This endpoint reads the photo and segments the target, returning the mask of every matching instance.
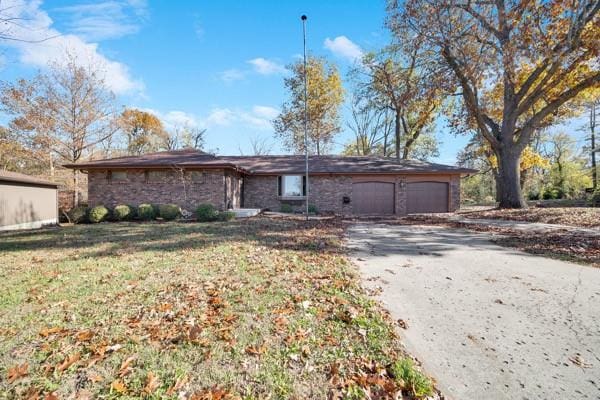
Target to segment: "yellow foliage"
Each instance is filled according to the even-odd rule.
[[[520,166],[520,171],[525,171],[530,169],[534,167],[538,167],[544,169],[550,169],[550,162],[547,158],[543,157],[538,153],[533,150],[529,145],[524,150],[521,155]],[[497,168],[498,164],[496,156],[492,154],[492,155],[487,158],[492,168]]]

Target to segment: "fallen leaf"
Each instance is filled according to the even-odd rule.
[[[111,389],[121,394],[125,394],[127,391],[127,389],[124,383],[120,380],[116,380],[111,383]]]
[[[137,356],[138,355],[132,355],[123,361],[120,367],[119,372],[119,376],[122,377],[126,376],[128,374],[132,371],[131,364],[136,360]]]
[[[63,360],[63,362],[58,365],[57,365],[56,369],[59,373],[67,369],[76,362],[80,359],[80,354],[81,353],[77,352],[72,354]]]
[[[152,394],[158,387],[160,383],[158,376],[154,375],[154,373],[150,372],[148,372],[146,379],[146,383],[143,392],[147,394]]]
[[[42,329],[39,333],[42,337],[47,337],[53,334],[66,332],[67,331],[63,328],[59,327],[53,327],[51,328],[46,328]]]
[[[169,388],[166,393],[167,396],[172,396],[175,392],[180,390],[185,384],[189,379],[187,375],[185,375],[178,378],[177,379],[174,385]]]
[[[24,364],[14,366],[8,370],[8,382],[11,383],[28,375],[28,367],[29,367],[27,362],[23,363]]]
[[[91,340],[94,335],[94,333],[90,330],[81,330],[83,331],[79,331],[75,336],[76,340],[83,342]]]
[[[263,354],[266,350],[266,345],[262,344],[264,345],[259,346],[255,345],[249,346],[245,349],[246,353],[250,355],[254,355],[257,356]]]

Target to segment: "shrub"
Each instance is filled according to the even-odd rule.
[[[309,204],[308,207],[308,212],[313,214],[317,214],[318,213],[318,209],[317,209],[316,205],[312,204]]]
[[[181,215],[181,210],[179,206],[174,204],[160,204],[158,207],[158,215],[165,220],[173,220],[177,218]]]
[[[149,204],[140,204],[138,207],[137,211],[137,215],[139,219],[144,220],[151,220],[155,218],[156,216],[156,211],[153,205]]]
[[[528,193],[528,199],[531,200],[539,200],[540,198],[540,193],[536,191],[533,191]]]
[[[411,359],[405,358],[395,362],[390,367],[390,373],[405,390],[412,392],[415,397],[420,398],[432,395],[433,393],[433,386],[431,380],[421,372],[416,369]]]
[[[590,199],[590,205],[593,207],[600,207],[600,190],[596,190],[592,195]]]
[[[218,220],[221,221],[229,221],[234,219],[236,215],[235,214],[234,212],[230,211],[223,211],[225,212],[220,212],[218,215]]]
[[[101,222],[105,220],[110,216],[110,212],[109,209],[102,205],[98,205],[100,206],[93,207],[89,212],[89,221],[92,223],[97,223]]]
[[[283,203],[285,204],[281,204],[280,211],[283,213],[293,213],[293,207],[289,204]]]
[[[88,222],[88,214],[89,210],[87,206],[79,206],[72,209],[68,212],[68,216],[71,223],[78,224]]]
[[[219,217],[219,213],[217,209],[211,204],[202,204],[197,207],[196,212],[196,216],[198,221],[203,222],[208,222],[217,220]]]
[[[117,205],[113,210],[112,215],[114,220],[118,221],[129,220],[133,219],[135,216],[135,210],[132,206],[126,205]]]
[[[564,192],[561,188],[553,187],[555,188],[549,188],[544,191],[543,195],[543,199],[545,200],[560,199],[564,198],[565,193]]]

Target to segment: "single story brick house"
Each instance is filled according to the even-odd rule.
[[[190,149],[100,160],[66,165],[67,168],[78,169],[88,174],[88,202],[90,206],[100,205],[113,206],[120,204],[160,203],[174,203],[192,212],[201,203],[211,203],[220,209],[239,208],[257,208],[279,212],[283,204],[288,204],[295,210],[302,210],[305,205],[305,161],[303,156],[290,155],[274,156],[217,156]],[[376,215],[433,212],[452,212],[460,206],[460,175],[472,174],[475,170],[411,160],[397,161],[393,159],[362,156],[309,156],[309,205],[314,205],[319,212],[347,215]]]

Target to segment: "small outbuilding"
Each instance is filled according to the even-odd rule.
[[[0,170],[0,231],[23,229],[33,229],[49,225],[54,225],[58,223],[58,187],[56,183],[23,174]]]

